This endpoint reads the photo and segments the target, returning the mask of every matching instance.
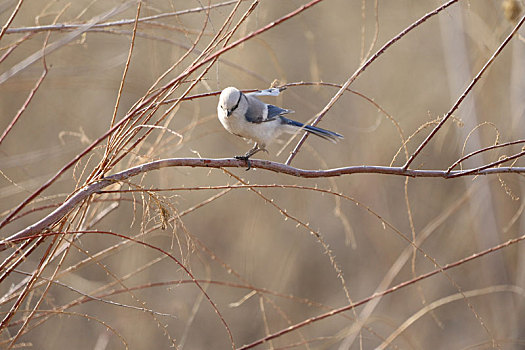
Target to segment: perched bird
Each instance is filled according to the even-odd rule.
[[[273,88],[246,94],[234,87],[228,87],[221,92],[217,109],[219,120],[227,131],[233,134],[255,142],[254,146],[244,156],[236,156],[235,158],[247,161],[249,170],[250,165],[249,158],[260,151],[266,151],[265,147],[277,139],[281,134],[286,133],[294,134],[301,129],[335,143],[340,139],[344,138],[341,134],[320,128],[304,124],[287,118],[282,116],[294,112],[291,110],[285,109],[262,102],[255,96],[268,95],[277,96],[282,89]]]

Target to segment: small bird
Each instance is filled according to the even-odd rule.
[[[265,147],[277,139],[281,134],[286,133],[294,134],[301,129],[335,143],[344,137],[341,134],[295,121],[284,117],[285,114],[293,113],[294,111],[282,108],[262,102],[255,96],[266,95],[277,96],[283,89],[274,88],[246,94],[234,87],[228,87],[221,92],[217,109],[219,120],[227,131],[233,134],[255,142],[254,146],[244,156],[236,156],[235,159],[245,160],[250,168],[249,158],[260,151],[266,151]]]

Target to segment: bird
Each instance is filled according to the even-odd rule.
[[[306,124],[290,119],[283,116],[295,112],[288,109],[284,109],[261,101],[255,96],[268,95],[276,96],[285,88],[273,88],[252,93],[245,93],[234,87],[228,87],[221,91],[217,108],[218,118],[225,129],[232,134],[254,142],[254,146],[244,155],[234,157],[237,159],[246,161],[249,170],[250,166],[249,158],[258,152],[263,151],[267,152],[266,146],[275,141],[278,137],[284,133],[294,134],[301,129],[312,134],[335,143],[340,139],[345,138],[341,134]]]

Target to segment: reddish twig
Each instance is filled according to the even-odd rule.
[[[272,28],[292,18],[324,0],[313,0],[308,3],[302,6],[282,17],[273,22],[272,22],[261,28],[252,32],[244,37],[239,39],[217,51],[200,62],[190,67],[178,77],[173,80],[177,81],[180,80],[204,65],[244,42],[267,31]]]
[[[17,14],[23,2],[23,0],[19,0],[19,1],[16,6],[11,15],[2,28],[0,32],[0,41],[6,32],[9,26],[12,22]]]
[[[131,60],[132,55],[135,44],[135,41],[138,24],[140,13],[142,2],[138,2],[135,20],[128,55],[124,69],[123,75],[121,81],[117,95],[117,99],[115,105],[110,126],[112,127],[114,125],[120,101],[124,87],[124,85]]]
[[[86,231],[57,232],[50,233],[38,234],[30,238],[40,238],[52,236],[57,237],[62,234],[68,234],[72,235],[81,234],[101,234],[110,235],[134,242],[145,247],[155,250],[163,254],[180,266],[209,302],[225,327],[233,347],[235,349],[233,338],[233,336],[229,327],[216,305],[212,300],[198,281],[186,266],[170,253],[163,249],[138,239],[137,239],[109,231],[91,230]],[[2,320],[2,325],[5,323]]]
[[[118,127],[126,122],[127,118],[125,118],[120,121],[112,128],[110,129],[96,140],[83,151],[76,156],[69,162],[65,165],[51,178],[47,181],[38,189],[23,201],[10,213],[0,222],[0,228],[1,228],[8,224],[15,215],[19,213],[22,208],[23,208],[45,190],[59,178],[64,173],[98,145],[101,142],[105,139],[118,128]]]
[[[27,295],[30,291],[33,285],[37,280],[38,277],[42,272],[46,264],[49,255],[56,240],[58,236],[55,236],[52,243],[49,244],[45,252],[40,259],[38,266],[34,271],[29,280],[15,302],[11,307],[4,317],[0,323],[0,333],[8,325],[11,319],[16,313]],[[36,245],[41,242],[42,242],[43,238],[38,238]]]
[[[46,76],[48,71],[47,67],[44,63],[44,69],[39,79],[29,94],[26,100],[15,116],[10,123],[6,128],[0,137],[0,145],[11,130],[14,126],[29,104]]]
[[[33,36],[33,34],[29,33],[23,37],[18,40],[7,48],[2,56],[0,56],[0,64],[4,62],[7,57],[23,42],[27,40]]]

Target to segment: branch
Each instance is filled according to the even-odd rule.
[[[0,32],[0,39],[2,38],[8,29],[8,28],[14,19],[18,12],[23,2],[23,0],[19,0],[19,1],[11,15],[7,21],[2,28]]]
[[[466,155],[459,159],[451,165],[447,170],[451,170],[461,163],[475,155],[485,152],[489,150],[506,147],[512,145],[518,144],[525,143],[525,140],[521,139],[523,140],[519,140],[508,142],[501,144],[497,144],[486,147],[472,152]]]
[[[0,251],[7,249],[15,242],[39,234],[48,229],[58,222],[79,203],[92,195],[96,194],[112,184],[123,181],[134,176],[163,168],[184,166],[191,167],[218,168],[246,168],[246,161],[229,158],[212,159],[200,158],[172,158],[170,159],[163,159],[136,166],[94,182],[87,185],[74,194],[61,205],[48,215],[34,224],[14,234],[0,242]],[[408,177],[429,177],[450,179],[458,177],[510,173],[525,173],[525,167],[494,167],[482,169],[467,169],[459,171],[439,170],[414,170],[401,167],[373,166],[353,166],[323,170],[311,170],[295,168],[284,164],[265,160],[250,160],[251,168],[257,168],[297,177],[308,178],[324,178],[355,174],[377,174],[394,175]]]

